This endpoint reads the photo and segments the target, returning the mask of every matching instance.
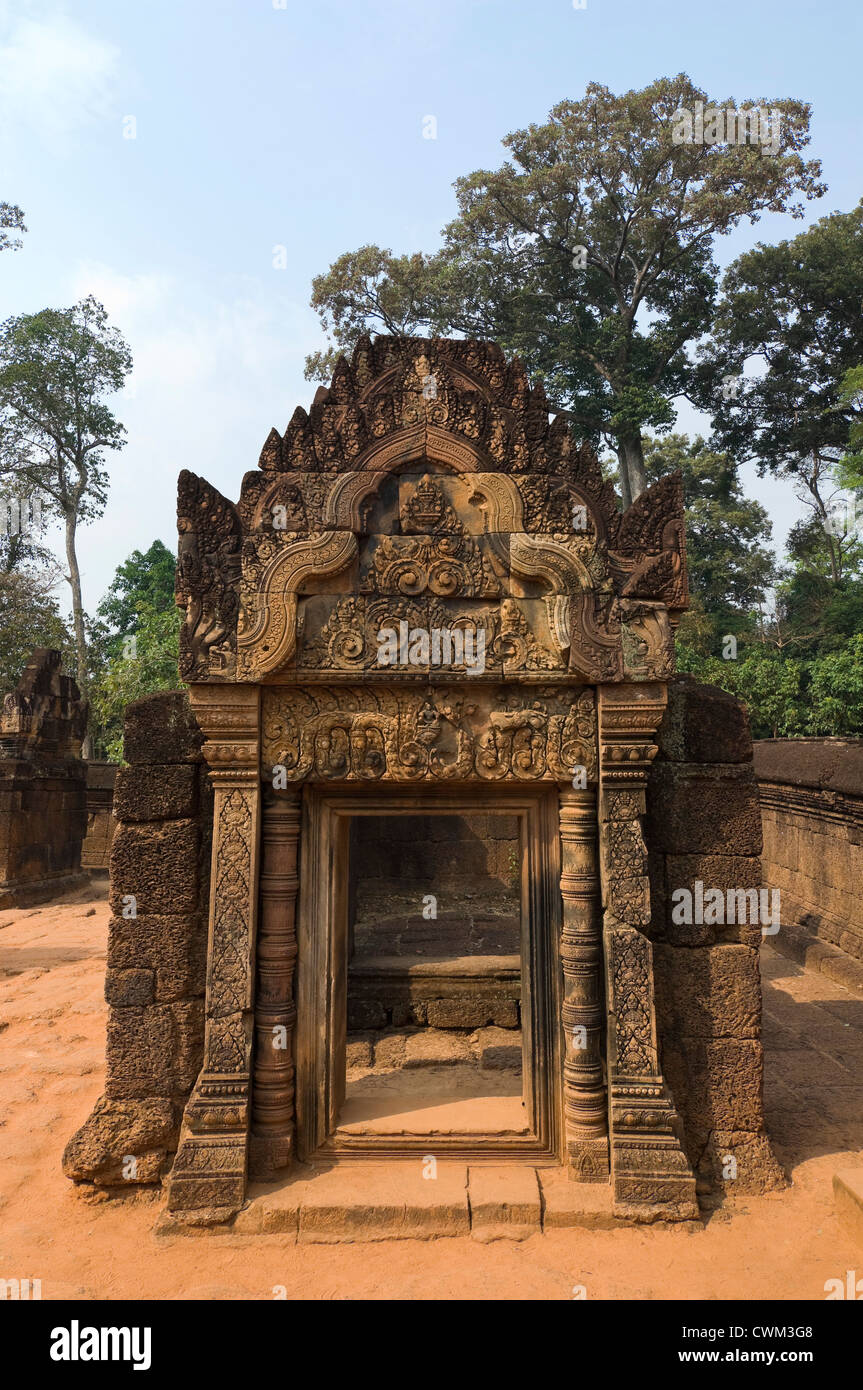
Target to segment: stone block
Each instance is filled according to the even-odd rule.
[[[430,1026],[439,1029],[475,1029],[491,1022],[494,1011],[494,1003],[486,997],[459,996],[454,998],[429,1000],[427,1007],[427,1019]]]
[[[730,943],[685,949],[657,942],[653,949],[657,1015],[660,1031],[676,1038],[758,1038],[760,1034],[761,990],[758,955],[754,948]]]
[[[522,1051],[521,1034],[495,1027],[485,1027],[475,1032],[471,1039],[479,1065],[482,1070],[501,1070],[520,1071],[522,1066]]]
[[[372,1045],[370,1036],[362,1036],[350,1035],[346,1041],[346,1068],[369,1068],[372,1064]]]
[[[124,718],[124,757],[128,764],[168,764],[200,761],[203,738],[192,713],[186,693],[182,690],[146,696],[127,705]]]
[[[349,997],[347,1004],[347,1029],[352,1032],[384,1028],[387,1024],[387,1012],[381,1003],[374,1001],[368,1001]]]
[[[663,1071],[684,1124],[687,1151],[692,1161],[697,1161],[713,1130],[764,1133],[762,1090],[763,1072],[763,1053],[761,1043],[753,1039],[708,1039],[696,1038],[676,1039],[664,1033],[662,1037],[661,1056]]]
[[[168,1152],[175,1147],[179,1126],[178,1111],[169,1099],[152,1097],[130,1100],[109,1099],[103,1096],[97,1103],[92,1113],[66,1146],[62,1161],[64,1174],[75,1182],[92,1182],[98,1185],[115,1185],[157,1182]],[[133,1164],[128,1163],[129,1157],[138,1160]]]
[[[108,969],[106,973],[105,990],[106,1002],[113,1007],[122,1008],[144,1006],[151,1004],[154,1000],[155,986],[155,973],[151,970],[134,968],[121,970]]]
[[[187,916],[141,915],[136,918],[113,917],[110,924],[107,962],[109,971],[147,970],[155,973],[154,996],[157,1002],[169,1002],[186,998],[203,996],[205,989],[207,922],[203,911]]]
[[[112,1009],[108,1023],[106,1057],[107,1070],[106,1095],[109,1099],[139,1099],[188,1095],[199,1072],[203,1053],[204,1023],[203,1000],[135,1008]]]
[[[197,794],[198,768],[191,764],[178,764],[159,766],[141,765],[120,769],[117,774],[114,797],[114,814],[117,820],[127,822],[148,822],[189,818],[195,815],[197,808]]]
[[[721,1191],[729,1197],[761,1193],[777,1190],[786,1187],[786,1178],[773,1152],[768,1136],[764,1133],[755,1134],[745,1131],[714,1130],[709,1136],[696,1173],[701,1185],[708,1184],[712,1189]]]
[[[648,783],[647,839],[651,850],[676,855],[699,853],[760,857],[762,844],[759,793],[751,768],[705,768],[692,764],[656,763],[651,770]]]
[[[463,1063],[472,1064],[474,1059],[467,1040],[459,1034],[428,1028],[407,1036],[405,1044],[405,1056],[404,1065],[406,1069],[433,1066],[451,1066]]]
[[[668,704],[657,734],[660,759],[677,762],[742,764],[752,761],[753,749],[748,712],[745,705],[731,694],[717,687],[700,683],[685,675],[672,678],[668,688]]]
[[[469,1169],[468,1191],[471,1219],[471,1234],[474,1239],[484,1242],[502,1238],[521,1240],[539,1232],[541,1219],[540,1194],[536,1169],[521,1162],[508,1164],[471,1165]]]
[[[197,823],[191,819],[134,826],[120,823],[113,838],[110,860],[111,885],[110,902],[113,911],[121,917],[125,897],[135,897],[137,913],[163,915],[193,913],[198,906],[199,866],[201,839]]]
[[[376,1068],[400,1068],[404,1062],[406,1039],[408,1035],[403,1033],[386,1033],[375,1037],[374,1042],[374,1064]]]

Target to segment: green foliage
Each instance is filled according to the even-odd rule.
[[[179,636],[182,617],[174,602],[175,555],[158,539],[144,553],[136,549],[117,569],[109,590],[98,607],[98,618],[89,628],[91,715],[96,746],[104,756],[122,761],[123,714],[126,703],[145,695],[179,688],[177,664]]]
[[[0,472],[4,489],[22,496],[42,495],[50,511],[63,521],[71,595],[78,685],[87,694],[88,656],[76,542],[77,524],[100,516],[106,503],[108,484],[105,454],[123,447],[126,432],[103,401],[105,396],[122,388],[132,364],[129,349],[117,330],[108,326],[105,308],[90,296],[68,309],[49,309],[8,319],[0,329]]]
[[[479,170],[456,181],[458,215],[445,230],[443,247],[436,255],[397,258],[370,245],[340,258],[315,284],[314,303],[337,348],[350,349],[363,329],[409,332],[425,325],[432,333],[477,336],[499,342],[508,353],[521,355],[532,375],[543,378],[553,407],[568,410],[580,436],[609,441],[617,452],[625,504],[645,485],[640,431],[670,427],[674,417],[670,402],[692,384],[694,368],[685,348],[709,329],[717,275],[711,249],[714,238],[768,210],[803,215],[795,196],[816,197],[823,193],[818,162],[804,162],[799,152],[808,142],[809,106],[791,99],[756,103],[782,112],[782,146],[774,156],[748,144],[694,144],[676,142],[675,112],[710,100],[684,73],[617,96],[600,84],[590,83],[582,101],[562,100],[544,122],[510,134],[503,142],[511,156],[496,171]],[[326,371],[332,358],[319,355],[308,367],[314,373]]]
[[[23,243],[19,237],[9,237],[9,231],[28,231],[23,220],[24,214],[18,206],[4,202],[0,202],[0,251],[9,249],[13,250],[20,249]]]
[[[717,656],[706,657],[679,642],[678,646],[678,668],[704,681],[726,689],[748,704],[753,734],[755,738],[857,735],[863,730],[863,634],[857,633],[837,649],[811,658],[791,655],[760,643],[741,649],[738,660],[723,660]]]
[[[115,761],[123,761],[123,719],[125,707],[129,702],[148,694],[180,688],[177,670],[181,615],[175,607],[160,611],[141,601],[135,615],[134,654],[125,655],[122,648],[111,656],[93,684],[91,692],[92,712],[98,733],[96,743],[104,755]]]
[[[50,583],[45,584],[44,575],[37,571],[27,569],[22,571],[10,570],[0,573],[0,696],[14,688],[33,649],[39,646],[60,648],[67,662],[75,651],[72,638],[62,617]]]
[[[726,272],[709,344],[703,348],[693,393],[698,404],[714,414],[715,443],[740,461],[755,458],[761,471],[797,474],[815,458],[836,463],[848,446],[850,384],[843,392],[847,373],[863,361],[863,201],[851,213],[833,213],[793,239],[771,246],[761,243],[735,260]],[[725,377],[740,377],[747,362],[760,368],[760,374],[749,373],[735,390],[722,390]]]
[[[98,615],[113,633],[112,641],[115,648],[121,643],[123,635],[132,635],[141,606],[159,613],[170,612],[174,606],[174,589],[176,557],[160,540],[155,540],[146,553],[134,550],[128,560],[118,567],[110,588],[98,607]]]

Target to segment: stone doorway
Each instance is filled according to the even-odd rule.
[[[425,796],[393,793],[337,793],[309,788],[305,803],[298,912],[297,1136],[299,1153],[392,1153],[428,1150],[464,1154],[498,1151],[559,1158],[561,1152],[560,993],[556,945],[560,931],[557,886],[560,880],[557,798],[553,790]],[[430,836],[417,846],[426,864],[437,862],[437,893],[431,893],[431,870],[417,876],[405,847],[417,833]]]
[[[403,1135],[481,1134],[523,1135],[528,1129],[522,1078],[521,977],[522,971],[521,838],[519,817],[498,815],[360,816],[351,823],[347,931],[347,1032],[345,1093],[338,1119],[338,1133]]]
[[[283,437],[273,430],[235,505],[190,471],[179,478],[178,600],[187,612],[180,640],[180,669],[202,732],[215,800],[204,1060],[185,1113],[170,1185],[170,1207],[201,1220],[231,1219],[245,1200],[247,1178],[279,1173],[326,1146],[346,1151],[338,1126],[348,1003],[333,994],[344,987],[347,896],[347,838],[352,817],[394,814],[520,814],[527,826],[521,897],[529,949],[522,952],[522,1025],[531,1031],[522,1078],[532,1132],[511,1144],[557,1158],[579,1182],[613,1183],[617,1211],[682,1216],[694,1210],[694,1186],[658,1055],[650,926],[653,912],[642,829],[648,777],[673,666],[673,627],[687,600],[680,476],[664,477],[621,514],[592,449],[576,441],[562,417],[551,422],[545,393],[493,345],[459,340],[364,340],[307,413],[298,409]]]

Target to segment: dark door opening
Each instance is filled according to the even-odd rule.
[[[519,816],[493,813],[484,815],[426,815],[366,816],[352,820],[349,842],[350,869],[347,920],[346,1048],[343,1096],[337,1114],[337,1133],[349,1135],[527,1135],[531,1129],[523,1089],[521,840]]]

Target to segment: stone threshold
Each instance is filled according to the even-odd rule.
[[[155,1227],[156,1236],[207,1235],[231,1238],[276,1236],[291,1243],[327,1244],[469,1236],[483,1243],[503,1239],[520,1241],[553,1229],[571,1227],[615,1230],[622,1218],[613,1216],[611,1183],[574,1183],[560,1166],[539,1167],[523,1161],[499,1162],[436,1160],[436,1176],[431,1154],[413,1159],[384,1161],[343,1160],[325,1167],[299,1166],[293,1179],[271,1184],[250,1184],[248,1201],[230,1226],[197,1226],[193,1212],[187,1216],[163,1211]]]

